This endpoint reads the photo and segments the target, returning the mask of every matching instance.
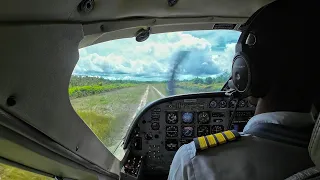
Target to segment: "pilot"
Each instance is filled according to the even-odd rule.
[[[305,10],[309,11],[313,8],[304,7],[301,1],[294,1],[278,0],[267,5],[256,12],[242,27],[242,33],[238,41],[232,69],[232,80],[237,91],[244,95],[255,97],[249,99],[257,99],[255,115],[249,121],[243,131],[235,141],[222,141],[215,144],[208,141],[209,136],[199,145],[199,138],[188,144],[181,146],[176,153],[171,165],[168,180],[188,179],[195,180],[203,180],[207,179],[214,180],[249,180],[253,179],[264,180],[278,180],[287,178],[300,171],[314,166],[309,156],[307,148],[315,121],[311,113],[312,101],[317,90],[315,81],[319,77],[319,72],[316,68],[318,59],[308,57],[316,54],[311,46],[313,39],[307,34],[305,25],[299,23],[311,17]],[[236,137],[237,132],[232,131]],[[309,91],[314,88],[315,92]]]

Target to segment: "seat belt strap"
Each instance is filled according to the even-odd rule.
[[[320,179],[320,172],[316,167],[312,167],[297,173],[285,179],[286,180],[316,180]]]

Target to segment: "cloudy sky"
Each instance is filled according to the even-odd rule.
[[[149,80],[167,80],[172,71],[173,66],[178,58],[182,60],[178,67],[177,76],[180,79],[188,79],[196,77],[200,77],[215,76],[225,71],[230,71],[235,45],[239,37],[240,33],[235,31],[221,30],[215,30],[213,31],[199,31],[177,32],[158,34],[152,34],[145,42],[136,42],[134,38],[130,38],[115,40],[94,45],[89,47],[83,48],[79,50],[80,58],[74,70],[73,74],[78,75],[99,76],[110,79],[117,79],[140,80],[144,81]],[[181,52],[187,52],[183,59],[181,57]]]

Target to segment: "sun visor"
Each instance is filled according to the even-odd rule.
[[[314,127],[313,131],[309,145],[309,153],[312,160],[315,164],[318,169],[320,168],[320,123],[319,118],[320,120],[320,114],[317,119],[317,121]]]

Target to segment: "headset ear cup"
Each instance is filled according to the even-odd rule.
[[[246,94],[250,88],[251,80],[251,74],[250,65],[247,58],[244,54],[240,52],[241,53],[237,53],[234,58],[232,68],[232,79],[234,86],[237,91],[241,93]]]
[[[245,53],[241,52],[236,54],[233,61],[232,70],[232,81],[236,90],[241,93],[243,97],[245,97],[252,96],[257,98],[264,97],[267,93],[269,90],[268,86],[268,82],[265,75],[260,74],[264,72],[259,72],[259,70],[264,71],[260,69],[263,67],[257,67],[257,63],[252,63],[249,58]]]

